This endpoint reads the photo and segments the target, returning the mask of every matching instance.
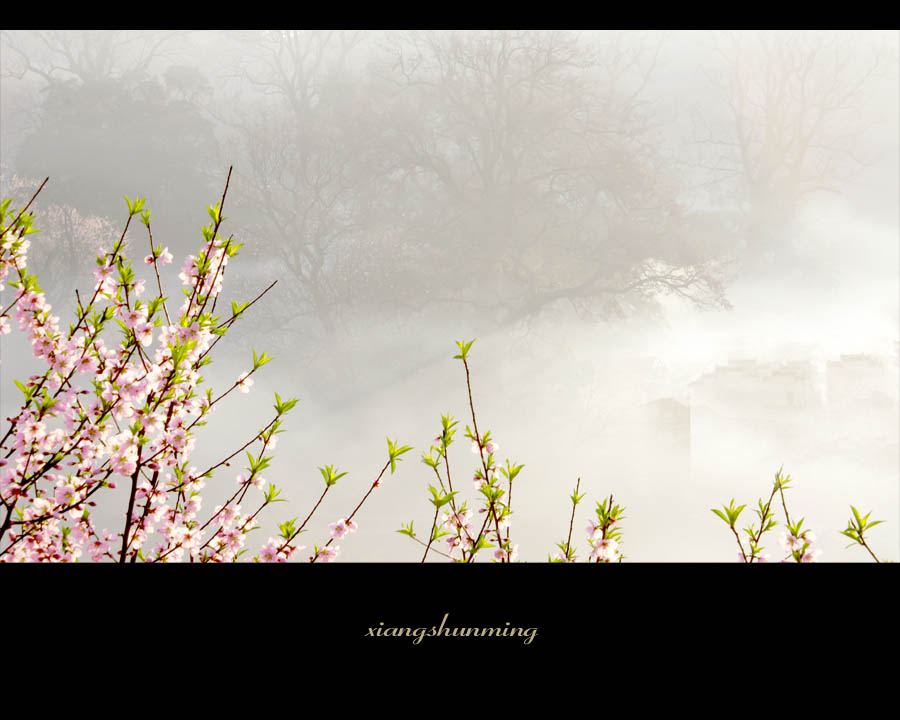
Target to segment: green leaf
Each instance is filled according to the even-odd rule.
[[[475,340],[474,339],[468,342],[456,341],[456,343],[460,351],[460,354],[454,356],[454,359],[466,360],[468,352]]]
[[[341,478],[347,475],[349,472],[338,473],[333,465],[326,465],[326,466],[318,468],[324,479],[327,486],[333,486]]]
[[[299,399],[293,398],[283,401],[281,399],[277,392],[275,393],[276,403],[274,408],[279,415],[285,414],[295,407]]]
[[[266,492],[265,499],[267,503],[278,502],[287,502],[283,499],[277,499],[280,494],[281,490],[276,487],[273,483],[270,483],[268,487]]]
[[[389,452],[389,459],[392,475],[395,471],[396,467],[396,463],[399,459],[399,456],[411,450],[412,446],[407,446],[397,447],[396,443],[388,437],[387,441]]]
[[[255,370],[270,361],[272,358],[268,357],[264,351],[261,356],[257,356],[255,349],[252,349],[253,359],[253,369]]]

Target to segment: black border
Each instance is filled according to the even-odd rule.
[[[123,635],[160,637],[159,651],[167,645],[163,638],[187,633],[196,647],[216,647],[226,635],[230,644],[283,651],[326,652],[342,648],[382,653],[461,652],[476,647],[504,653],[589,653],[592,646],[627,653],[649,648],[667,655],[688,648],[741,655],[756,642],[802,646],[833,654],[858,652],[858,638],[866,647],[897,629],[896,569],[871,563],[790,565],[774,564],[747,568],[738,563],[624,563],[611,565],[534,563],[463,565],[372,563],[203,566],[184,564],[161,566],[6,566],[2,572],[6,632],[29,637],[39,626],[64,635],[69,627],[83,640],[104,647],[103,636],[115,642]],[[416,644],[413,637],[369,636],[369,628],[439,626],[446,613],[445,627],[537,627],[529,644],[520,637],[424,637]]]

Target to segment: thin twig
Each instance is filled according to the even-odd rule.
[[[574,521],[574,517],[576,510],[577,501],[573,500],[573,506],[566,545],[566,550],[565,552],[567,562],[569,557],[570,544]],[[578,498],[578,491],[580,487],[580,476],[577,481],[574,497]]]

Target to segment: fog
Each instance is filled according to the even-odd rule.
[[[207,206],[219,201],[231,166],[223,230],[245,244],[226,274],[222,300],[248,301],[278,280],[218,345],[204,377],[219,393],[251,366],[251,348],[273,355],[248,394],[231,393],[200,431],[191,464],[206,467],[242,445],[271,419],[273,392],[301,400],[287,417],[266,476],[288,501],[268,508],[248,547],[258,548],[285,518],[307,516],[323,490],[318,467],[329,463],[348,473],[328,495],[300,540],[309,547],[328,541],[328,526],[356,506],[387,459],[386,435],[414,447],[358,513],[359,532],[340,541],[342,561],[420,561],[423,547],[395,531],[412,519],[419,537],[427,536],[433,514],[427,487],[435,478],[419,459],[440,432],[441,413],[471,425],[466,379],[455,341],[475,339],[468,359],[478,428],[500,443],[499,456],[525,465],[513,490],[511,536],[523,561],[545,561],[567,535],[575,481],[587,495],[576,511],[573,536],[581,560],[590,554],[584,531],[596,503],[611,495],[626,508],[621,549],[627,561],[735,561],[735,538],[709,508],[766,499],[779,467],[792,476],[788,505],[818,536],[824,562],[864,561],[869,556],[842,536],[852,505],[883,521],[869,541],[881,558],[900,559],[900,37],[897,32],[647,32],[3,31],[0,35],[0,190],[22,204],[48,175],[39,199],[29,262],[63,324],[71,320],[75,288],[90,289],[94,249],[120,233],[127,215],[122,195],[147,197],[157,241],[176,256],[164,281],[168,295],[178,294],[177,267],[201,246]],[[20,396],[13,383],[39,370],[16,324],[0,345],[0,408],[4,419],[16,413]],[[461,431],[449,452],[457,499],[480,506],[471,481],[476,459]],[[232,494],[240,461],[208,480],[201,517]],[[98,526],[119,532],[128,492],[119,487],[98,510]],[[131,230],[127,238],[136,266],[148,251],[145,235]],[[778,560],[778,529],[762,545]]]

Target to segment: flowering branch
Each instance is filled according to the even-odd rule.
[[[580,476],[577,480],[576,487],[570,497],[572,501],[572,510],[569,527],[568,535],[565,543],[558,543],[557,546],[562,551],[562,555],[558,554],[550,561],[559,562],[575,562],[574,550],[571,546],[571,538],[574,522],[575,513],[577,505],[583,498],[585,494],[577,495],[580,488]]]
[[[144,198],[125,198],[129,213],[123,230],[110,251],[101,248],[96,256],[95,287],[86,305],[76,289],[76,322],[63,334],[34,276],[26,273],[26,258],[34,216],[27,212],[30,202],[17,213],[9,212],[11,200],[0,201],[0,284],[12,272],[13,302],[0,303],[0,335],[10,331],[8,316],[12,311],[47,370],[18,386],[26,397],[0,441],[4,456],[0,461],[0,500],[6,512],[0,531],[0,559],[7,561],[76,560],[86,549],[94,560],[117,557],[119,561],[180,559],[186,551],[191,560],[235,560],[243,551],[243,536],[252,529],[259,511],[277,500],[278,489],[270,485],[258,510],[242,518],[238,509],[251,484],[261,489],[264,484],[258,473],[271,462],[264,452],[273,445],[282,417],[297,401],[276,399],[276,418],[242,448],[202,474],[187,464],[195,443],[190,431],[236,388],[247,393],[253,382],[250,376],[271,358],[254,353],[254,365],[218,397],[198,395],[199,367],[209,362],[209,351],[246,308],[275,286],[270,284],[252,303],[232,304],[232,316],[223,323],[213,315],[228,261],[241,246],[218,237],[231,174],[230,170],[220,204],[207,208],[214,223],[203,229],[205,248],[197,257],[188,256],[180,275],[187,297],[177,319],[168,311],[159,267],[172,261],[167,248],[156,247]],[[256,440],[262,440],[263,453],[250,459],[250,473],[236,493],[202,526],[194,519],[201,506],[200,491],[211,474]],[[130,480],[122,532],[117,535],[95,529],[89,509],[100,489],[115,488],[117,475]],[[122,252],[134,216],[147,227],[150,250],[145,262],[153,267],[158,295],[144,302],[145,283]],[[107,343],[101,332],[114,321],[124,333],[120,342]],[[164,537],[148,557],[142,547],[155,532]],[[218,524],[204,543],[204,531],[216,520]],[[121,545],[115,554],[108,546],[117,536]],[[80,387],[76,377],[86,374],[89,384]]]
[[[331,525],[331,537],[323,547],[314,546],[314,552],[309,561],[313,563],[320,559],[326,562],[333,560],[337,555],[339,548],[329,549],[334,540],[342,538],[347,532],[355,531],[357,527],[353,520],[356,514],[374,490],[380,486],[383,475],[390,467],[392,475],[396,469],[396,463],[401,460],[401,456],[412,449],[410,446],[400,446],[387,437],[388,451],[388,460],[374,481],[358,504],[346,519],[341,519]]]
[[[862,517],[855,507],[851,505],[853,516],[848,522],[848,528],[840,533],[853,540],[855,544],[859,544],[872,556],[876,563],[881,562],[865,541],[863,534],[865,530],[869,529],[885,521],[880,520],[868,522],[871,512]]]

